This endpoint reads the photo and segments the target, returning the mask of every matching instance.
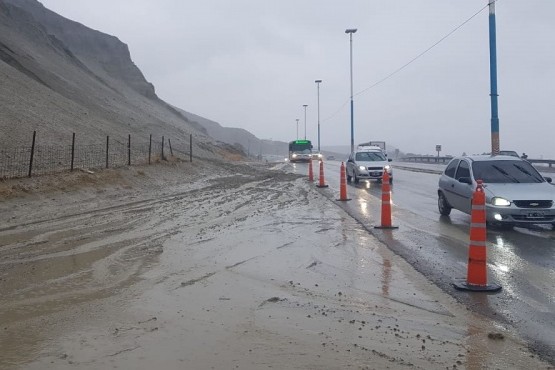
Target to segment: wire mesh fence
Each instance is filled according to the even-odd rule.
[[[45,145],[35,144],[36,133],[33,133],[33,140],[31,146],[20,146],[5,148],[0,148],[0,179],[16,178],[54,173],[66,171],[121,167],[121,166],[149,164],[157,161],[166,159],[171,156],[185,159],[192,160],[191,146],[192,142],[192,135],[189,139],[189,144],[182,142],[173,148],[171,140],[163,137],[155,139],[151,137],[148,141],[134,141],[130,135],[126,139],[106,137],[106,143],[90,144],[76,144],[75,134],[68,144],[52,145]]]

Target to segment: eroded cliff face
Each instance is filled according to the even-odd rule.
[[[48,34],[53,36],[69,49],[76,56],[91,69],[98,73],[104,72],[113,78],[123,81],[140,94],[153,99],[157,98],[153,85],[147,81],[141,71],[132,61],[128,46],[116,37],[94,30],[74,21],[65,18],[51,11],[35,0],[4,0],[5,3],[10,4],[22,10],[32,16]]]
[[[212,148],[217,144],[198,123],[192,122],[173,107],[157,97],[153,85],[147,81],[137,66],[133,63],[127,46],[116,38],[62,17],[47,9],[35,0],[0,0],[0,147],[29,144],[33,130],[37,132],[40,144],[68,143],[74,131],[81,144],[103,143],[107,135],[116,140],[125,140],[130,133],[136,141],[147,140],[150,134],[171,138],[172,144],[188,143],[190,134],[195,135],[195,142],[201,143],[199,155],[212,156],[219,151]]]

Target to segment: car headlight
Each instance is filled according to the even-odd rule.
[[[359,170],[366,170],[366,167],[364,166],[359,166]]]
[[[297,157],[297,154],[293,154],[292,157],[295,158]]]
[[[384,165],[384,170],[388,172],[389,173],[391,173],[391,167],[390,165],[386,165],[385,167]]]
[[[495,197],[491,199],[491,204],[495,206],[510,206],[511,204],[512,203],[508,200],[500,197]]]

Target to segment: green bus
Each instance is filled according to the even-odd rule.
[[[288,157],[290,162],[309,162],[311,158],[312,154],[312,150],[313,146],[310,140],[303,139],[305,140],[296,140],[289,142],[289,155]]]

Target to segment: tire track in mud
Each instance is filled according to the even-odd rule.
[[[282,201],[293,203],[284,194],[289,182],[297,180],[298,176],[275,174],[265,172],[208,180],[208,186],[139,200],[125,201],[125,195],[120,198],[121,204],[87,210],[88,205],[83,204],[83,211],[69,214],[48,215],[48,209],[36,213],[35,219],[0,228],[0,293],[3,298],[0,304],[0,322],[10,323],[0,334],[0,342],[9,344],[15,354],[18,347],[28,347],[29,343],[23,344],[30,337],[22,334],[31,330],[27,323],[39,320],[46,331],[56,322],[55,316],[69,309],[88,310],[91,302],[133,293],[132,285],[143,280],[144,272],[157,263],[165,241],[172,236],[182,233],[192,234],[200,242],[205,235],[217,233],[229,227],[237,227],[242,220],[271,210]],[[48,317],[49,323],[44,323],[43,317]]]
[[[267,232],[279,232],[283,237],[289,234],[287,225],[298,227],[303,224],[310,225],[328,222],[317,216],[304,214],[292,222],[276,213],[289,207],[308,202],[311,196],[319,199],[320,195],[307,189],[307,184],[298,183],[293,185],[288,181],[269,182],[265,180],[258,183],[254,182],[247,184],[241,188],[241,196],[237,192],[227,193],[221,197],[222,201],[216,202],[219,207],[226,208],[233,208],[233,212],[222,214],[220,218],[215,218],[210,224],[200,228],[196,235],[197,239],[188,242],[190,246],[213,241],[218,238],[217,234],[220,228],[236,233],[231,229],[245,227],[246,233],[250,229],[263,229]],[[224,271],[233,271],[236,267],[252,261],[266,258],[282,249],[297,244],[299,240],[284,241],[273,248],[265,250],[261,248],[254,257],[241,260],[231,265],[223,265],[215,270],[212,269],[213,262],[208,261],[213,258],[227,252],[229,248],[235,248],[232,244],[227,243],[210,245],[210,254],[204,257],[203,261],[207,264],[197,272],[202,277],[182,282],[181,286],[188,286],[190,281],[194,283],[205,280]],[[272,217],[264,222],[255,221],[256,226],[248,223],[249,218],[256,219],[261,216],[266,217],[270,212]],[[332,228],[325,227],[316,231],[318,234]],[[284,189],[285,186],[296,189],[295,193]],[[215,209],[214,213],[221,213],[221,209]],[[257,206],[253,213],[253,204]],[[304,180],[296,178],[299,182]],[[191,274],[191,269],[186,272]]]
[[[132,211],[135,206],[138,209],[157,206],[157,205],[176,200],[189,196],[194,196],[195,193],[203,191],[202,189],[195,189],[175,194],[165,195],[160,197],[144,199],[101,208],[97,208],[92,210],[59,216],[45,218],[38,220],[18,224],[6,227],[0,228],[0,233],[7,232],[18,229],[41,224],[48,223],[62,222],[73,218],[75,222],[80,221],[76,219],[86,216],[99,215],[120,210],[125,210]]]
[[[121,289],[135,282],[145,266],[155,262],[156,255],[160,253],[162,242],[175,233],[174,224],[160,220],[159,214],[165,211],[174,200],[188,197],[191,191],[180,194],[167,196],[157,199],[150,199],[84,212],[77,215],[66,215],[50,220],[40,220],[24,224],[0,233],[0,278],[2,282],[0,292],[5,299],[0,306],[0,317],[3,322],[11,322],[56,311],[64,307],[112,295],[114,290]],[[51,309],[36,312],[31,308],[37,304]]]
[[[220,238],[219,234],[220,230],[227,230],[232,233],[238,233],[234,229],[246,227],[246,231],[253,227],[248,220],[255,219],[270,213],[275,217],[275,211],[299,204],[306,201],[310,191],[305,190],[305,185],[291,185],[290,178],[277,180],[265,178],[261,180],[255,180],[240,186],[234,190],[225,185],[225,189],[218,192],[219,198],[209,202],[211,206],[212,217],[204,217],[203,220],[209,220],[196,225],[191,225],[188,241],[183,241],[185,248],[211,242]],[[193,274],[201,277],[187,280],[181,283],[176,289],[195,284],[227,271],[233,272],[235,268],[248,262],[264,258],[282,248],[296,242],[292,241],[285,244],[280,244],[274,249],[268,250],[260,249],[254,257],[238,261],[231,265],[223,265],[213,270],[213,258],[229,251],[227,250],[234,247],[228,243],[209,244],[210,252],[201,259],[201,268],[195,263],[195,270],[187,270],[186,274]],[[270,221],[254,227],[256,229],[263,229],[288,233],[277,225],[288,224],[284,218],[279,221]],[[284,187],[300,189],[299,196]],[[304,181],[295,176],[294,181]],[[200,204],[199,209],[205,209],[204,205]],[[299,225],[299,220],[291,224]],[[175,274],[179,280],[180,274]]]
[[[158,251],[166,238],[192,227],[201,225],[198,235],[205,233],[202,224],[214,231],[230,226],[257,213],[264,212],[283,192],[281,186],[297,176],[269,176],[265,173],[257,176],[235,176],[224,179],[216,179],[207,187],[154,198],[145,199],[53,218],[36,220],[0,229],[0,277],[2,284],[0,291],[3,297],[11,297],[15,299],[10,305],[11,309],[34,304],[38,301],[60,301],[62,297],[53,293],[58,290],[67,289],[63,297],[71,296],[78,300],[77,296],[94,298],[105,287],[124,286],[133,282],[147,263],[140,258],[150,256],[149,251]],[[253,214],[248,208],[254,202],[260,202],[262,206]],[[1,304],[2,312],[9,307]]]

